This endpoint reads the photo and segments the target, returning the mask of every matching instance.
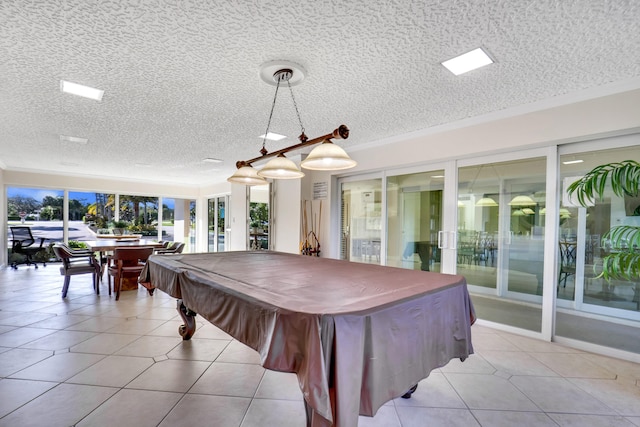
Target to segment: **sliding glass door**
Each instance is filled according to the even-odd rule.
[[[457,273],[465,276],[474,296],[474,303],[480,318],[534,331],[541,332],[541,307],[543,290],[545,210],[546,204],[546,157],[539,157],[473,165],[458,168],[458,206]]]
[[[559,225],[556,330],[556,336],[636,353],[640,353],[640,342],[637,338],[640,325],[640,279],[628,280],[618,278],[607,280],[600,275],[607,256],[618,253],[638,251],[624,241],[616,242],[606,237],[609,230],[616,226],[640,227],[640,197],[629,195],[621,196],[614,194],[609,184],[605,187],[604,199],[597,198],[585,208],[566,193],[567,186],[595,167],[631,159],[636,160],[640,158],[640,146],[591,150],[580,149],[579,145],[572,150],[566,150],[560,157],[560,171],[562,199],[557,220]]]
[[[221,196],[208,199],[208,252],[221,252],[226,250],[226,233],[227,202],[228,196]]]
[[[342,182],[340,187],[341,193],[341,219],[340,258],[355,262],[381,264],[382,230],[382,178],[373,178],[354,181]]]
[[[388,177],[386,181],[387,207],[387,257],[386,264],[390,266],[427,271],[441,272],[441,250],[438,244],[440,233],[442,229],[444,176],[444,170],[432,171],[407,174]]]

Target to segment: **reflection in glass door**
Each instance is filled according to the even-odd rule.
[[[567,154],[560,156],[560,173],[562,197],[557,219],[559,223],[557,295],[556,336],[567,338],[640,354],[640,343],[638,339],[640,327],[640,278],[628,280],[618,278],[607,280],[600,276],[607,255],[629,252],[629,244],[624,241],[614,244],[606,237],[609,230],[615,226],[640,227],[640,198],[631,195],[619,196],[612,191],[611,186],[607,183],[603,200],[597,198],[585,208],[567,195],[566,187],[595,167],[605,164],[640,158],[640,146],[629,147]]]
[[[382,179],[370,179],[361,181],[343,182],[341,186],[341,239],[340,258],[356,262],[380,264],[382,224]]]
[[[387,178],[387,265],[404,268],[418,270],[440,272],[440,250],[438,246],[438,234],[442,227],[442,222],[444,170],[426,172],[395,176]]]
[[[545,220],[544,211],[546,200],[546,157],[477,165],[458,168],[458,214],[457,273],[465,276],[474,296],[474,302],[480,318],[535,331],[541,331],[541,300],[543,285],[544,230]],[[513,304],[517,299],[520,304]]]
[[[266,250],[270,248],[269,236],[270,230],[270,184],[249,187],[249,211],[248,215],[249,221],[249,240],[247,246],[250,250]]]
[[[208,199],[208,252],[220,252],[225,251],[225,228],[226,224],[225,220],[226,214],[226,200],[227,196],[221,196],[219,197]]]

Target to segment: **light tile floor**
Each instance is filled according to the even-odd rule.
[[[144,290],[124,292],[119,302],[108,295],[103,284],[101,296],[93,295],[89,276],[72,276],[68,298],[61,299],[62,278],[55,263],[43,268],[20,266],[18,270],[0,269],[0,426],[131,426],[300,427],[306,425],[302,399],[295,375],[263,370],[256,353],[202,319],[192,340],[183,342],[176,332],[180,322],[173,299],[159,291],[152,297]],[[360,417],[360,427],[487,426],[640,426],[640,365],[506,333],[474,325],[473,338],[476,353],[464,362],[454,360],[422,381],[412,399],[396,399],[381,407],[374,418]]]

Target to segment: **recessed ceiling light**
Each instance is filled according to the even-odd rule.
[[[222,163],[223,161],[223,160],[215,158],[207,158],[203,159],[203,162],[212,163]]]
[[[278,141],[286,138],[286,136],[285,135],[281,135],[276,133],[269,132],[266,134],[260,135],[259,138],[267,139],[269,140]]]
[[[441,63],[444,66],[455,75],[459,75],[492,63],[494,61],[480,48],[476,49]]]
[[[583,161],[585,160],[578,159],[576,160],[564,161],[562,162],[564,165],[577,164],[585,162]]]
[[[430,176],[433,178],[444,178],[444,175],[432,175],[434,176]]]
[[[72,136],[60,135],[60,141],[63,142],[69,142],[79,144],[85,144],[89,141],[88,140],[87,138],[76,137]]]
[[[94,88],[78,84],[62,80],[61,81],[61,90],[62,92],[71,94],[99,101],[101,101],[104,93],[104,91],[99,89]]]

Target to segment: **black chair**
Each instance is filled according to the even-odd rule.
[[[24,256],[25,260],[20,262],[16,261],[11,262],[11,267],[17,269],[18,264],[34,265],[36,269],[38,267],[33,258],[36,254],[47,249],[44,245],[46,238],[39,238],[39,245],[31,232],[31,228],[27,226],[11,226],[10,228],[12,235],[12,254],[18,254]],[[46,266],[46,262],[42,260],[43,266]]]
[[[576,257],[577,245],[575,241],[559,241],[559,247],[560,261],[558,283],[558,292],[561,284],[565,289],[568,277],[576,275]]]
[[[57,258],[61,260],[63,264],[60,268],[60,273],[65,276],[62,292],[62,298],[66,297],[70,281],[70,276],[80,274],[85,274],[89,273],[93,275],[93,286],[95,291],[99,296],[99,277],[101,270],[100,264],[91,251],[87,250],[74,250],[63,244],[58,243],[53,246],[53,250]]]

